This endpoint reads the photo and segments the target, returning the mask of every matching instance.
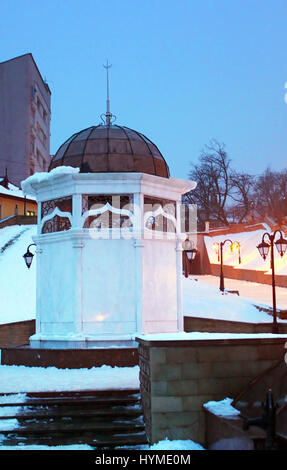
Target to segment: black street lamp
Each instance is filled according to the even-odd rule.
[[[270,249],[271,257],[272,284],[273,317],[272,333],[278,333],[277,313],[276,302],[276,293],[275,274],[274,251],[274,245],[275,245],[280,256],[283,257],[286,251],[287,247],[287,240],[283,236],[281,230],[276,230],[273,234],[267,232],[263,234],[261,243],[257,247],[260,254],[265,261],[268,256]],[[278,234],[281,236],[275,241],[276,234]],[[265,239],[267,236],[270,242],[266,242]]]
[[[194,260],[196,256],[198,251],[197,249],[193,247],[193,243],[189,240],[188,239],[183,242],[184,256],[184,267],[185,277],[188,277],[190,273],[190,265],[193,260]]]
[[[230,243],[230,245],[231,251],[238,250],[238,256],[239,264],[241,264],[241,260],[240,243],[237,241],[233,242],[232,240],[228,239],[227,239],[222,242],[218,243],[217,242],[213,243],[212,247],[216,250],[218,257],[218,261],[220,261],[220,286],[219,288],[221,292],[224,292],[225,288],[224,283],[223,262],[223,248],[226,242]]]
[[[33,243],[28,246],[27,251],[23,256],[24,259],[27,267],[30,268],[31,265],[33,260],[34,254],[28,249],[32,246],[37,246],[35,245],[37,244]]]

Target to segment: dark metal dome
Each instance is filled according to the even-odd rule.
[[[49,171],[58,166],[66,166],[79,167],[81,172],[140,172],[168,178],[169,176],[169,168],[163,156],[155,144],[150,141],[147,137],[140,133],[127,127],[112,124],[108,125],[103,125],[93,126],[72,135],[58,150],[52,159],[50,164]]]

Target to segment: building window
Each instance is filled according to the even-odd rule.
[[[30,144],[30,153],[34,154],[35,144],[35,140],[32,136]]]
[[[37,90],[35,85],[32,85],[31,88],[31,96],[34,100]]]

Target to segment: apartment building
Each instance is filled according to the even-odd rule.
[[[51,91],[43,79],[32,55],[29,53],[0,63],[0,176],[8,172],[10,181],[19,187],[22,180],[36,172],[47,170],[50,162],[50,130],[51,108]]]

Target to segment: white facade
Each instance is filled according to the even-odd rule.
[[[34,241],[37,245],[37,306],[36,333],[31,339],[31,345],[41,342],[62,342],[66,344],[76,342],[111,341],[115,342],[132,340],[136,334],[146,334],[183,331],[181,288],[182,266],[182,242],[185,237],[181,232],[179,215],[182,194],[196,187],[194,182],[172,178],[168,179],[141,173],[79,173],[77,168],[59,167],[48,173],[34,174],[22,184],[25,193],[36,196],[38,203],[38,234]],[[144,202],[152,197],[162,201],[169,201],[176,210],[174,214],[160,207],[155,210],[144,209]],[[109,202],[96,206],[90,204],[99,197],[108,200],[111,195],[117,198],[130,197],[131,204],[128,208],[114,205]],[[157,218],[166,219],[165,231],[155,230],[152,225]],[[105,224],[109,219],[104,217],[115,217],[110,224]]]

